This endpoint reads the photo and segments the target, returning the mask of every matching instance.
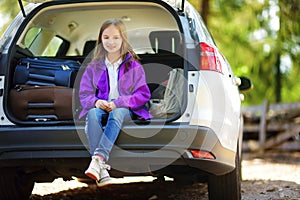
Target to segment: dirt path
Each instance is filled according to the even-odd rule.
[[[208,199],[207,188],[207,184],[179,185],[171,181],[160,183],[145,182],[135,183],[135,179],[130,178],[125,180],[133,183],[121,184],[116,182],[115,184],[99,189],[94,185],[88,185],[80,183],[75,180],[66,182],[58,179],[51,183],[44,183],[36,184],[32,195],[30,199],[34,200],[47,199],[45,200],[70,199],[74,200],[78,199],[95,199],[134,200],[138,199],[147,200],[165,199],[180,200],[201,200]],[[268,152],[264,154],[244,154],[242,164],[242,174],[243,178],[242,187],[242,199],[247,200],[260,199],[258,200],[280,199],[289,200],[300,199],[300,152],[286,152],[280,153],[276,152]],[[153,177],[146,177],[143,181],[152,181]]]
[[[242,185],[242,196],[244,200],[261,199],[300,199],[300,152],[267,152],[263,154],[244,154],[242,165],[242,176],[243,180]]]

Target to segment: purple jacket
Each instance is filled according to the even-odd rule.
[[[118,87],[120,96],[114,101],[116,107],[124,107],[129,108],[136,114],[144,119],[148,119],[152,117],[149,113],[145,106],[146,102],[148,102],[151,96],[151,94],[146,82],[144,69],[139,62],[134,60],[129,52],[124,60],[121,64],[119,68],[118,81]],[[100,99],[104,100],[108,100],[109,90],[109,78],[107,68],[104,62],[102,63],[96,61],[92,61],[87,67],[84,72],[81,79],[79,91],[79,96],[81,104],[83,108],[78,118],[81,118],[87,114],[88,110],[95,107],[96,100]],[[125,65],[124,63],[129,60],[128,70],[125,69]]]

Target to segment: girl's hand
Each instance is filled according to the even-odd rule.
[[[98,108],[99,108],[108,112],[109,108],[110,110],[109,103],[107,101],[103,100],[97,100],[95,104],[95,107]]]
[[[114,102],[110,102],[108,103],[109,109],[108,108],[107,112],[110,112],[116,108],[116,106]]]

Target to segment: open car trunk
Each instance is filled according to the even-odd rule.
[[[30,20],[17,32],[14,47],[10,50],[9,79],[7,95],[8,108],[7,112],[11,121],[20,124],[44,124],[73,123],[74,120],[78,120],[78,114],[81,108],[78,102],[78,88],[82,72],[91,60],[101,24],[108,18],[121,18],[126,25],[129,42],[140,58],[146,74],[146,80],[152,95],[151,100],[147,105],[155,117],[150,121],[172,121],[178,119],[184,110],[185,95],[184,88],[184,58],[183,53],[184,39],[182,34],[182,28],[177,15],[166,3],[140,2],[80,2],[68,4],[58,1],[42,3],[30,13]],[[178,105],[170,109],[163,108],[164,104],[169,104],[168,100],[163,100],[172,95],[176,97],[171,102]],[[174,79],[174,72],[179,73],[180,82]],[[169,81],[171,73],[174,81]]]

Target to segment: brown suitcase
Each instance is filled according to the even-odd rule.
[[[14,116],[20,120],[33,121],[39,121],[62,120],[69,120],[73,119],[72,108],[72,97],[73,89],[68,87],[58,86],[39,86],[21,85],[16,87],[10,91],[10,104],[11,110]]]

